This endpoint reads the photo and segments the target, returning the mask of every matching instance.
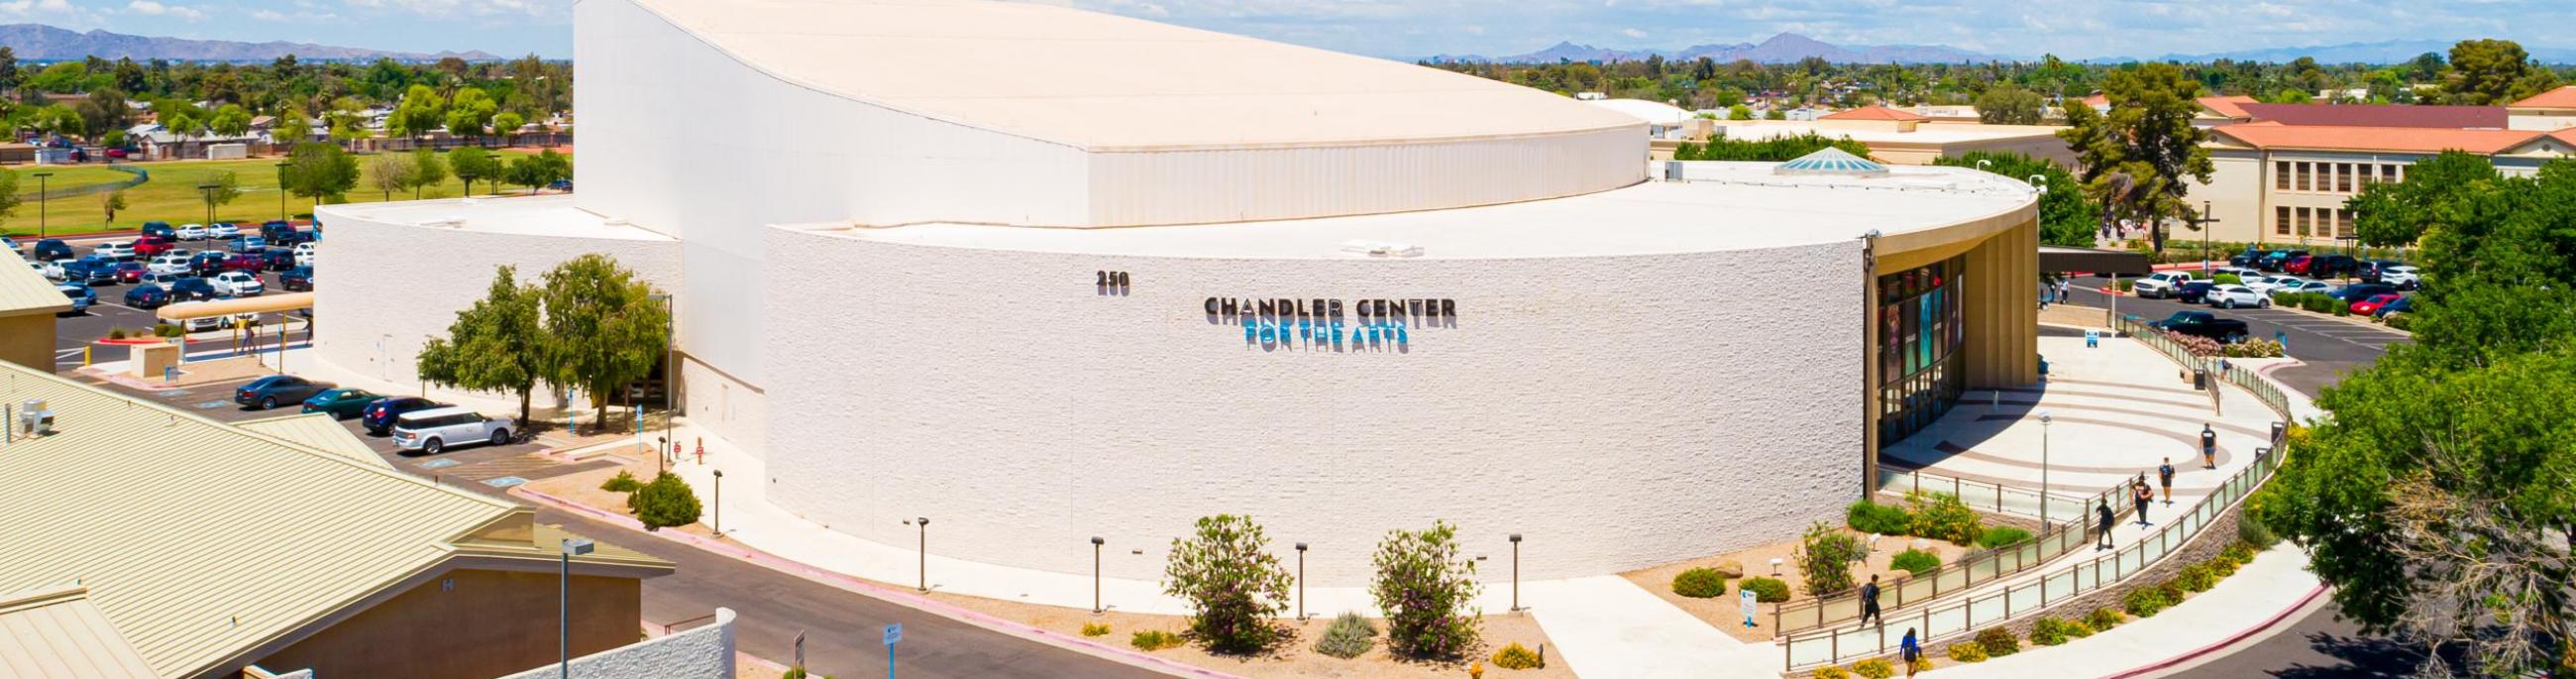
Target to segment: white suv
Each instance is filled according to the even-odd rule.
[[[147,270],[152,273],[159,274],[185,274],[191,272],[190,256],[185,254],[163,254],[155,257],[148,263]]]
[[[232,296],[256,296],[264,292],[264,285],[259,278],[249,273],[238,271],[226,271],[209,279],[210,285],[220,294]]]
[[[93,255],[104,259],[119,260],[132,258],[136,255],[133,245],[130,241],[115,241],[100,244],[93,249]]]
[[[192,241],[202,241],[208,238],[209,233],[204,225],[191,223],[182,225],[175,230],[175,234],[179,240]]]
[[[295,244],[292,249],[293,256],[297,266],[313,266],[317,250],[316,244],[308,241]]]
[[[2182,285],[2195,279],[2192,273],[2179,271],[2155,272],[2135,282],[2132,290],[2139,298],[2161,298],[2174,296]]]
[[[393,428],[393,438],[396,445],[403,450],[419,450],[429,454],[437,454],[451,446],[485,443],[498,446],[510,442],[513,424],[512,419],[487,417],[468,408],[451,406],[410,412],[399,416]]]

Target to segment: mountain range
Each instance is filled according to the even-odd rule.
[[[1531,53],[1492,57],[1477,55],[1435,55],[1424,60],[1434,62],[1531,63],[1635,61],[1659,55],[1669,60],[1694,60],[1704,57],[1720,62],[1749,60],[1760,63],[1793,63],[1813,56],[1837,63],[1959,63],[2006,58],[1942,45],[1837,45],[1794,33],[1781,33],[1758,43],[1716,44],[1697,45],[1674,51],[1648,49],[1624,50],[1565,42]]]
[[[178,61],[265,62],[290,54],[307,61],[371,61],[382,57],[403,61],[433,61],[452,56],[470,61],[493,61],[501,58],[483,51],[420,53],[273,41],[259,43],[131,35],[98,30],[81,32],[40,24],[0,24],[0,44],[10,47],[17,58],[24,60],[77,60],[92,56],[108,59],[128,58],[143,60],[156,58]]]
[[[2263,62],[2288,62],[2304,56],[2326,64],[2353,63],[2384,64],[2404,62],[2424,53],[2447,55],[2455,40],[2390,40],[2377,42],[2362,42],[2315,46],[2262,48],[2203,54],[2168,54],[2155,59],[2161,61],[2206,62],[2221,59]],[[2526,51],[2537,61],[2556,64],[2576,63],[2576,49],[2557,48],[2524,44]],[[2085,61],[2096,63],[2118,63],[2137,60],[2128,58],[2094,58]]]

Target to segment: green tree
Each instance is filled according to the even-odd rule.
[[[2068,169],[2050,160],[2034,158],[2014,152],[1976,151],[1957,157],[1942,157],[1935,160],[1935,164],[1979,169],[2025,181],[2037,175],[2045,188],[2038,204],[2042,243],[2052,245],[2093,247],[2100,220],[2100,206],[2084,193],[2082,186]]]
[[[15,215],[23,202],[23,198],[19,193],[19,177],[15,171],[0,167],[0,220]]]
[[[1173,539],[1162,584],[1163,593],[1186,601],[1191,609],[1188,619],[1190,635],[1216,653],[1247,655],[1261,653],[1293,634],[1272,622],[1286,607],[1292,578],[1269,548],[1264,528],[1245,516],[1222,514],[1198,519],[1192,539]]]
[[[114,89],[103,89],[90,92],[88,97],[73,107],[82,120],[84,129],[90,133],[102,135],[114,131],[122,131],[127,126],[132,113],[126,103],[127,93]]]
[[[2013,84],[2006,83],[1990,88],[1975,99],[1974,106],[1981,122],[1987,124],[2037,125],[2041,122],[2045,106],[2045,100],[2037,93]]]
[[[2490,193],[2503,177],[2486,157],[2459,151],[2448,151],[2408,167],[2407,181],[2371,184],[2345,203],[2348,209],[2356,213],[2355,231],[2362,244],[2377,246],[2404,246],[2416,244],[2427,232],[2449,224],[2495,218],[2481,211],[2494,204],[2471,199]]]
[[[316,203],[339,202],[345,199],[345,194],[356,186],[360,176],[357,158],[334,144],[319,142],[298,143],[291,149],[281,176],[282,188],[292,195],[312,200]]]
[[[370,186],[383,192],[383,200],[390,202],[392,191],[410,189],[415,185],[416,170],[409,156],[396,153],[377,154],[369,163],[367,175]]]
[[[433,149],[421,148],[413,152],[411,162],[413,175],[410,180],[416,199],[420,198],[422,188],[442,184],[448,177],[448,166]]]
[[[654,289],[605,255],[593,253],[567,260],[544,275],[544,310],[547,336],[551,337],[547,380],[553,384],[579,386],[597,411],[594,428],[604,429],[608,395],[649,373],[664,356],[670,320],[664,303],[653,299]]]
[[[471,196],[471,184],[479,178],[497,188],[505,178],[506,168],[501,160],[487,150],[477,146],[464,146],[450,152],[448,158],[449,167],[465,184],[465,194]]]
[[[208,129],[220,138],[237,138],[247,134],[251,124],[251,116],[245,108],[237,104],[225,104],[216,110],[206,122]]]
[[[114,222],[116,213],[128,207],[128,203],[125,191],[121,189],[102,194],[101,206],[105,214],[104,222],[111,224]]]
[[[232,171],[223,171],[212,174],[203,184],[198,185],[200,198],[210,211],[230,203],[240,197],[241,193],[238,176]]]
[[[1812,595],[1824,595],[1849,589],[1855,586],[1851,572],[1851,564],[1867,557],[1867,547],[1856,537],[1822,522],[1816,522],[1807,529],[1793,557],[1802,576],[1806,590]]]
[[[550,372],[547,349],[550,342],[541,316],[542,292],[536,285],[518,283],[514,266],[499,266],[484,298],[457,313],[444,338],[432,338],[419,353],[417,361],[420,380],[433,384],[476,391],[505,391],[518,395],[520,423],[530,422],[532,396],[541,378]]]
[[[299,145],[311,140],[311,119],[298,110],[290,108],[279,111],[272,123],[270,135],[274,143]]]
[[[546,150],[538,154],[521,156],[509,163],[506,173],[510,182],[530,187],[532,192],[553,182],[571,178],[570,158],[550,150]]]
[[[450,134],[463,138],[481,137],[496,114],[497,104],[488,93],[478,88],[467,88],[456,93],[449,103],[445,119],[446,126]]]
[[[2162,251],[2167,220],[2187,219],[2195,210],[2186,201],[2190,178],[2207,184],[2214,167],[2203,145],[2210,133],[2193,125],[2202,85],[2171,63],[2150,63],[2113,71],[2103,82],[2104,94],[2112,106],[2107,116],[2083,105],[2065,107],[2069,128],[2056,133],[2076,153],[2087,193],[2103,206],[2107,217],[2134,219],[2148,224],[2155,250]]]
[[[502,137],[504,146],[514,145],[513,141],[519,131],[526,123],[526,119],[519,113],[506,111],[495,115],[492,120],[493,132]]]
[[[1472,559],[1461,557],[1453,526],[1438,520],[1431,528],[1421,531],[1392,530],[1379,544],[1371,560],[1377,574],[1370,588],[1375,603],[1387,618],[1389,650],[1403,656],[1422,659],[1452,659],[1478,646],[1481,611],[1472,605],[1481,586],[1474,580],[1476,565]]]
[[[1832,139],[1811,132],[1796,136],[1785,136],[1759,140],[1737,140],[1724,137],[1716,137],[1703,144],[1684,143],[1677,147],[1674,158],[1679,160],[1783,162],[1829,147],[1839,148],[1856,156],[1867,157],[1870,151],[1866,145],[1848,137]]]
[[[409,87],[401,101],[388,116],[386,122],[389,133],[405,137],[420,137],[437,129],[444,123],[445,103],[434,89],[424,84],[414,84]]]
[[[1730,120],[1752,120],[1750,108],[1742,104],[1729,105],[1727,117]]]
[[[2464,105],[2504,105],[2556,87],[2556,75],[2533,62],[2524,48],[2514,41],[2497,39],[2461,40],[2451,48],[2449,58],[2450,67],[2442,82],[2445,103]]]

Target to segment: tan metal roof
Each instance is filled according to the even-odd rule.
[[[0,364],[0,403],[45,399],[56,417],[53,436],[0,443],[0,516],[9,517],[9,530],[0,530],[0,592],[73,582],[89,586],[91,600],[160,677],[188,675],[290,634],[450,558],[459,537],[527,512],[505,501],[442,486],[322,449],[135,400],[21,366]]]
[[[309,292],[294,293],[172,304],[156,309],[156,317],[165,320],[177,320],[244,313],[282,313],[313,306],[314,294]]]
[[[1534,89],[1408,64],[1044,4],[977,0],[630,0],[732,57],[781,80],[826,93],[959,124],[1101,151],[1223,147],[1334,145],[1437,139],[1547,135],[1639,125],[1633,118]]]
[[[342,456],[365,464],[393,469],[392,465],[370,448],[344,425],[327,413],[309,413],[240,422],[237,426]]]
[[[153,679],[151,668],[89,599],[87,587],[65,585],[0,595],[0,677],[79,677],[85,679]]]
[[[13,250],[0,259],[0,316],[11,316],[68,311],[71,307],[70,301],[55,284],[33,269],[21,255]]]

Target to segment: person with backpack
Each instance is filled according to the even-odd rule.
[[[1907,677],[1913,677],[1922,659],[1922,651],[1914,628],[1908,628],[1900,643],[1900,659],[1906,666]]]
[[[1883,625],[1884,619],[1879,602],[1881,592],[1878,582],[1880,577],[1876,574],[1872,574],[1869,581],[1860,590],[1862,609],[1860,624],[1866,625],[1872,618],[1876,618]]]
[[[2163,496],[2163,505],[2172,506],[2171,493],[2171,486],[2175,472],[2168,456],[2160,466],[2158,470]]]
[[[2148,518],[2148,510],[2153,500],[2153,492],[2147,487],[2143,472],[2138,478],[2133,481],[2133,496],[2138,524],[2143,527],[2152,526]]]
[[[2111,532],[2116,520],[2115,515],[2109,507],[2106,498],[2097,502],[2097,551],[2112,549]]]
[[[2215,457],[2216,437],[2211,425],[2204,423],[2204,431],[2200,433],[2200,441],[2206,469],[2216,469]]]

